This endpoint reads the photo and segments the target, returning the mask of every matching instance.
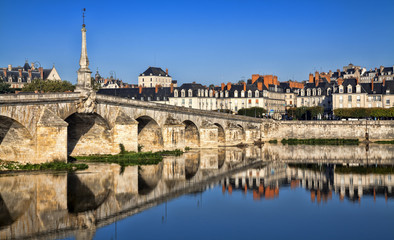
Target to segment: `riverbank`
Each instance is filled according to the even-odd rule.
[[[83,170],[88,168],[88,165],[83,163],[68,163],[57,161],[45,163],[37,164],[31,164],[29,163],[23,164],[15,162],[11,162],[3,161],[0,160],[0,171],[50,171],[48,170],[57,171],[72,171]]]
[[[157,164],[162,161],[165,156],[181,156],[184,152],[178,149],[170,151],[148,152],[133,152],[121,151],[121,153],[116,155],[99,155],[81,156],[77,156],[74,158],[80,162],[108,163],[115,163],[123,166],[144,165],[148,165]]]

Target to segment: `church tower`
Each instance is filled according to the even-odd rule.
[[[78,71],[77,72],[78,76],[77,81],[76,91],[79,92],[86,90],[90,90],[92,89],[91,82],[91,71],[89,68],[89,62],[87,54],[86,41],[86,26],[84,23],[84,14],[86,10],[87,9],[83,9],[83,23],[81,31],[82,33],[82,42],[81,55],[79,63],[80,67]]]

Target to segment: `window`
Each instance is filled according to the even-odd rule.
[[[178,90],[175,90],[174,93],[174,97],[178,97]]]
[[[348,102],[351,102],[352,100],[352,96],[350,94],[348,97]]]
[[[157,101],[161,100],[160,99],[160,97],[157,97]]]
[[[389,107],[390,103],[390,99],[386,99],[386,105],[388,105]]]
[[[348,103],[348,108],[351,108],[352,106],[352,104],[350,103]]]
[[[343,108],[343,104],[341,102],[339,105],[339,108]]]
[[[302,88],[301,92],[301,96],[304,96],[305,94],[304,90]]]
[[[227,90],[225,92],[225,97],[228,98],[229,96],[229,94]]]
[[[307,96],[310,96],[311,94],[311,90],[309,89],[307,89]]]
[[[192,90],[190,88],[188,91],[188,97],[192,97]]]
[[[252,93],[249,89],[248,93],[248,97],[252,97]]]
[[[151,97],[148,97],[148,101],[151,101]]]
[[[286,93],[290,93],[290,89],[286,89]]]
[[[258,98],[259,96],[259,91],[257,89],[255,92],[255,97]]]
[[[183,88],[181,91],[181,97],[185,97],[185,90]]]
[[[339,102],[342,103],[343,101],[343,96],[339,96]]]
[[[357,93],[361,93],[361,86],[359,85],[356,86],[356,91]]]
[[[361,97],[359,96],[357,96],[357,102],[360,102],[361,101]]]
[[[322,89],[318,88],[318,93],[319,97],[321,94],[321,90]]]
[[[340,86],[339,89],[339,93],[343,93],[343,86]]]
[[[245,97],[245,91],[243,89],[241,92],[241,97]]]
[[[234,91],[234,97],[237,98],[238,96],[238,91],[236,91],[238,90]]]
[[[315,87],[312,91],[313,96],[316,96],[316,90]]]
[[[352,93],[352,88],[349,84],[348,89],[348,93]]]
[[[182,105],[185,105],[185,99],[182,99]]]

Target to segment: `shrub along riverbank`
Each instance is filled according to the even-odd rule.
[[[359,144],[359,140],[357,139],[282,139],[281,143],[283,144],[294,145],[302,144],[305,145],[357,145]]]
[[[1,161],[0,159],[0,170],[29,170],[37,171],[41,170],[41,171],[45,170],[64,171],[72,171],[83,170],[88,168],[88,165],[86,164],[67,163],[58,161],[51,162],[38,164],[32,164],[28,163],[26,164],[22,164],[15,162]]]
[[[171,151],[147,152],[130,152],[124,151],[121,146],[121,153],[116,155],[101,155],[79,156],[75,157],[78,161],[85,162],[108,163],[114,163],[118,164],[122,166],[143,165],[147,165],[156,164],[162,161],[164,156],[180,156],[184,152],[178,149]]]
[[[394,144],[394,140],[390,140],[392,141],[376,141],[372,143],[383,144]]]

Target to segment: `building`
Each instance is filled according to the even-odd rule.
[[[334,89],[333,96],[333,110],[340,108],[387,108],[394,107],[394,80],[386,81],[385,79],[380,83],[376,83],[372,78],[370,83],[362,83],[357,79],[351,78],[353,79],[346,79],[342,81],[338,81],[338,87]]]
[[[154,101],[165,104],[205,110],[225,110],[233,112],[237,112],[243,108],[259,107],[264,108],[271,114],[283,114],[285,111],[285,95],[278,81],[276,76],[269,75],[265,76],[255,75],[246,83],[233,84],[231,83],[224,84],[223,82],[220,86],[213,86],[209,87],[196,83],[187,83],[183,84],[179,87],[174,86],[174,84],[170,84],[170,87],[164,87],[157,84],[154,88],[140,86],[136,89],[119,89],[116,92],[108,89],[103,89],[98,93],[113,95],[146,101]]]
[[[102,88],[125,88],[134,87],[134,86],[123,82],[122,80],[116,79],[112,76],[111,76],[108,78],[103,78],[99,73],[97,69],[95,76],[94,81],[101,86],[99,87]]]
[[[171,83],[176,86],[176,82],[177,81],[173,82],[172,77],[168,74],[168,70],[167,68],[165,72],[160,68],[156,67],[150,67],[145,71],[139,75],[138,80],[138,86],[147,87],[154,87],[157,85],[164,87],[170,87]]]
[[[0,72],[0,78],[1,80],[10,84],[12,88],[22,88],[25,84],[30,83],[35,79],[39,79],[57,81],[62,81],[54,65],[51,69],[43,69],[42,67],[36,68],[34,63],[28,64],[27,60],[22,68],[21,66],[15,67],[11,67],[13,66],[9,64],[7,68],[3,68]]]

